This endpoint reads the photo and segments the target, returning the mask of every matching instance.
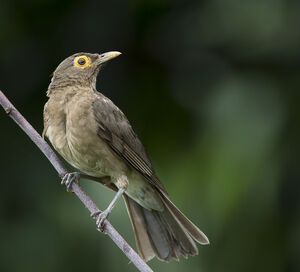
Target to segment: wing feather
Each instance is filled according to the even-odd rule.
[[[133,130],[129,122],[123,112],[110,100],[100,93],[98,93],[96,99],[93,104],[93,110],[96,121],[98,125],[98,135],[101,139],[105,140],[112,149],[115,152],[132,167],[145,177],[148,181],[165,194],[167,193],[163,185],[155,174],[152,164],[143,145]]]

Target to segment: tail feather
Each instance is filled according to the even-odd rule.
[[[147,228],[147,232],[149,236],[151,242],[152,248],[155,254],[158,258],[163,260],[167,260],[171,259],[172,256],[174,256],[174,246],[172,245],[172,241],[171,236],[165,223],[164,220],[161,220],[160,215],[156,212],[150,211],[146,209],[142,208],[143,210],[144,215],[144,219],[146,222]]]
[[[172,213],[166,209],[163,213],[158,212],[163,219],[167,224],[167,229],[171,232],[172,236],[172,240],[175,245],[176,253],[177,259],[181,253],[185,258],[189,255],[197,255],[198,253],[198,249],[195,243],[188,233],[182,225]]]
[[[177,260],[181,254],[185,257],[198,254],[197,246],[191,237],[201,244],[205,244],[209,243],[207,238],[202,231],[197,228],[190,220],[185,217],[171,201],[164,196],[161,197],[165,207],[163,212],[145,209],[132,199],[125,195],[124,196],[125,201],[130,217],[134,231],[137,245],[140,255],[147,261],[156,256],[160,259],[165,261],[169,261],[173,258]]]
[[[163,196],[163,201],[169,210],[177,219],[184,227],[193,238],[194,239],[199,243],[203,245],[208,244],[209,244],[209,241],[206,235],[195,225],[172,203],[168,198]]]
[[[126,194],[123,195],[125,202],[134,231],[137,247],[141,257],[146,261],[150,260],[156,255],[153,251],[151,243],[148,236],[146,223],[144,219],[143,214],[142,207],[133,200],[128,197]]]

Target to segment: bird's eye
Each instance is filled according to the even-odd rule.
[[[86,56],[79,56],[75,58],[74,61],[74,66],[81,67],[79,68],[84,68],[88,66],[90,63],[90,59]]]
[[[79,58],[77,61],[78,64],[82,66],[83,65],[87,62],[86,61],[84,58]]]

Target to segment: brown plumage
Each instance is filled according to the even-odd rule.
[[[173,258],[177,260],[180,255],[186,256],[198,254],[198,250],[194,240],[201,244],[208,244],[209,242],[205,234],[180,212],[176,206],[171,202],[165,188],[156,175],[150,160],[147,155],[143,145],[133,130],[129,122],[121,110],[110,100],[96,90],[96,77],[103,63],[117,56],[119,52],[109,52],[101,55],[85,53],[80,53],[70,56],[61,63],[55,71],[47,92],[49,99],[44,108],[44,135],[48,137],[54,147],[71,165],[90,176],[99,177],[109,176],[104,185],[116,191],[121,188],[125,189],[124,198],[133,227],[137,245],[140,255],[147,261],[156,256],[162,260],[168,261]]]

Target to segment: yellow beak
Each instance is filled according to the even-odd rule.
[[[99,55],[97,63],[98,62],[100,64],[104,63],[120,55],[121,53],[117,51],[109,51],[111,52],[107,52]]]

